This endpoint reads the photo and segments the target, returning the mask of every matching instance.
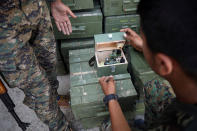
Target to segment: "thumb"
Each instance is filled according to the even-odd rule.
[[[124,36],[125,39],[128,40],[133,40],[133,36],[129,35],[125,33]]]
[[[109,76],[108,79],[109,82],[113,82],[114,80],[113,76]]]
[[[76,18],[77,17],[68,7],[67,13],[68,11],[68,13],[71,17]]]

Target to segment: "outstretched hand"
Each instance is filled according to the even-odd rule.
[[[136,32],[129,28],[124,28],[126,29],[122,29],[119,31],[127,33],[126,34],[125,39],[129,40],[130,41],[129,44],[135,48],[137,50],[141,52],[142,52],[143,44],[143,40],[142,39]]]
[[[65,34],[63,35],[70,35],[72,32],[72,28],[70,20],[68,16],[69,15],[74,18],[76,18],[75,14],[70,10],[70,8],[62,3],[61,0],[56,0],[56,1],[51,3],[51,12],[53,17],[54,17],[56,25],[59,31],[61,31]]]

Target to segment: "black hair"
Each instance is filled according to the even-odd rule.
[[[142,30],[146,37],[148,47],[149,47],[152,52],[156,53],[160,52],[165,54],[171,57],[177,61],[186,73],[193,77],[193,78],[197,79],[197,4],[196,0],[141,0],[138,6],[138,13],[140,14],[141,22],[141,26]]]

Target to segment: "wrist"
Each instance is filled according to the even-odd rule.
[[[108,92],[103,94],[105,94],[105,96],[113,94],[117,94],[114,92]]]
[[[107,107],[109,103],[109,102],[113,100],[114,102],[114,100],[117,101],[118,99],[118,95],[114,94],[108,94],[110,95],[106,95],[103,99],[103,101]]]
[[[115,99],[111,99],[108,103],[108,105],[112,104],[118,101]]]

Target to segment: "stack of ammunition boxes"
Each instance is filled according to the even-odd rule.
[[[108,110],[102,101],[104,95],[98,82],[99,77],[97,73],[98,70],[88,65],[88,61],[95,55],[95,42],[97,42],[93,37],[97,34],[119,32],[120,29],[125,28],[130,28],[134,30],[139,34],[139,15],[136,14],[137,6],[139,0],[61,0],[70,7],[77,17],[75,19],[70,17],[73,32],[70,36],[63,35],[63,33],[58,31],[53,19],[52,20],[54,33],[55,37],[58,42],[58,46],[57,55],[58,56],[57,71],[58,75],[65,75],[65,63],[70,71],[70,86],[71,106],[76,119],[80,120],[84,128],[90,128],[98,126],[101,126],[101,124],[105,119],[109,118],[109,114]],[[167,82],[161,78],[153,72],[146,62],[142,53],[137,52],[133,48],[129,47],[129,49],[125,55],[129,55],[128,64],[128,69],[129,73],[125,73],[114,75],[114,78],[116,82],[117,93],[120,97],[119,101],[123,110],[127,115],[127,117],[131,118],[135,117],[135,113],[144,113],[144,108],[143,104],[135,106],[136,99],[140,99],[140,101],[143,101],[143,87],[146,82],[154,78],[158,78],[162,81]],[[121,65],[120,67],[121,71],[125,65]]]
[[[126,28],[130,28],[136,31],[137,32],[139,32],[139,15],[136,14],[137,8],[137,6],[139,2],[139,0],[99,0],[101,1],[101,5],[104,16],[104,32],[106,33],[117,32],[121,30],[119,29]]]
[[[75,118],[81,122],[84,128],[91,128],[99,126],[107,119],[109,119],[109,113],[107,107],[104,105],[103,100],[104,95],[102,91],[101,87],[98,82],[97,70],[96,67],[90,67],[88,63],[88,61],[93,55],[94,57],[94,48],[85,48],[87,49],[71,50],[69,51],[70,73],[70,80],[71,84],[70,85],[71,105]],[[129,119],[130,118],[134,117],[134,111],[133,113],[132,110],[135,110],[135,101],[137,98],[137,93],[131,81],[130,75],[128,73],[124,74],[114,75],[114,78],[116,82],[117,91],[116,91],[119,97],[119,102],[124,112],[128,114],[128,113],[133,114],[133,115],[129,115]]]

